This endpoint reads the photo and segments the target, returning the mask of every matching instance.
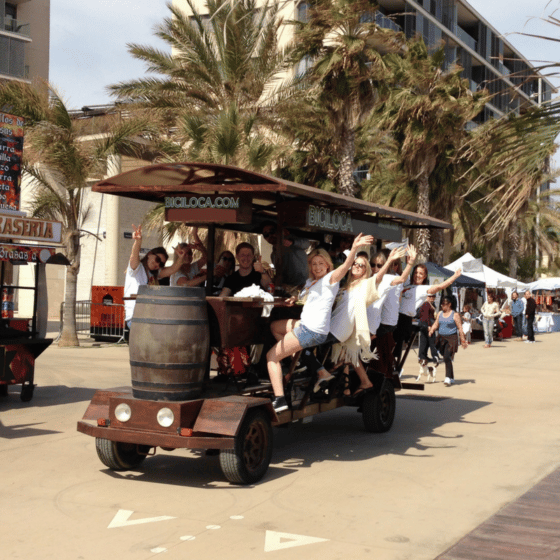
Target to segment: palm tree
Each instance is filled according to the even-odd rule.
[[[353,174],[356,164],[356,134],[377,101],[380,83],[385,80],[387,71],[382,54],[389,51],[402,51],[405,43],[404,34],[377,26],[374,16],[377,5],[369,0],[312,0],[309,5],[307,21],[292,22],[296,28],[293,46],[289,59],[293,65],[308,65],[307,69],[292,87],[296,98],[311,108],[318,104],[329,117],[320,123],[329,125],[330,151],[337,163],[336,186],[340,193],[352,196],[357,192]]]
[[[134,44],[128,46],[133,57],[146,62],[148,72],[156,75],[114,85],[109,88],[118,99],[130,101],[156,115],[164,128],[164,138],[159,147],[170,160],[189,158],[209,162],[243,166],[255,170],[268,169],[272,158],[275,137],[262,131],[268,120],[268,105],[278,86],[281,73],[284,69],[283,54],[278,47],[278,32],[281,24],[278,5],[275,1],[257,5],[256,0],[207,0],[207,14],[198,13],[192,0],[186,0],[191,16],[174,6],[168,5],[171,15],[158,26],[156,35],[170,46],[171,52],[166,53],[149,46]]]
[[[502,232],[507,231],[508,235],[504,240],[509,246],[509,275],[517,277],[517,259],[521,252],[521,225],[531,208],[535,208],[534,216],[540,213],[536,211],[536,206],[530,202],[540,185],[551,178],[547,162],[556,149],[555,141],[560,131],[560,106],[553,104],[546,107],[535,107],[520,115],[510,114],[500,119],[489,121],[475,130],[458,152],[458,158],[469,162],[469,169],[464,176],[470,186],[464,196],[478,196],[477,204],[485,209],[485,215],[479,224],[486,228],[485,240],[498,239]],[[530,231],[535,232],[538,243],[539,235],[535,228],[527,228],[525,223],[523,230],[526,234]],[[546,247],[546,238],[541,236],[541,240]],[[538,206],[544,211],[543,204]]]
[[[461,78],[462,68],[455,66],[446,71],[442,70],[444,59],[443,47],[430,55],[422,39],[410,41],[404,55],[388,54],[383,58],[391,72],[390,85],[382,102],[378,104],[372,117],[374,125],[383,130],[392,131],[398,144],[400,163],[405,174],[417,193],[417,211],[422,214],[433,215],[430,203],[431,189],[430,180],[438,165],[444,165],[445,159],[449,161],[466,134],[466,124],[482,110],[489,96],[484,92],[471,92],[467,80]],[[419,257],[426,260],[430,251],[430,240],[429,229],[419,229],[417,242]],[[432,185],[432,189],[438,189],[443,194],[447,193],[441,185]]]
[[[77,279],[80,268],[80,239],[85,233],[82,227],[90,208],[87,202],[87,194],[90,178],[96,173],[104,173],[108,157],[123,151],[132,153],[135,147],[134,138],[149,129],[144,121],[126,121],[114,124],[110,133],[101,134],[90,141],[79,134],[76,121],[72,119],[60,96],[47,83],[38,88],[20,82],[7,82],[0,85],[0,107],[25,119],[25,145],[23,171],[30,177],[33,190],[33,198],[30,202],[33,216],[61,221],[63,225],[63,239],[66,255],[70,263],[67,267],[62,333],[59,342],[61,346],[79,346],[76,331],[75,310]]]

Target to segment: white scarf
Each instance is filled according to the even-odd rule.
[[[358,364],[359,360],[368,362],[378,357],[377,353],[370,350],[371,340],[367,315],[367,308],[379,298],[376,283],[376,275],[362,282],[355,289],[359,292],[355,295],[354,304],[354,327],[352,333],[348,339],[337,344],[333,345],[332,356],[333,362],[337,363],[339,359],[343,358],[347,363]],[[352,317],[348,317],[349,322]]]

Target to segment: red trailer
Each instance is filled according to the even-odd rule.
[[[209,288],[173,288],[162,286],[142,286],[137,297],[130,335],[131,391],[97,391],[77,429],[95,438],[98,456],[103,464],[114,470],[135,468],[158,447],[168,451],[180,448],[213,450],[219,454],[223,473],[232,483],[249,484],[260,480],[267,471],[273,451],[273,427],[349,405],[361,411],[366,429],[374,433],[391,429],[396,409],[395,392],[402,389],[423,389],[422,384],[402,384],[396,374],[386,376],[372,369],[368,371],[374,386],[352,402],[344,398],[339,375],[319,398],[313,395],[314,375],[306,371],[293,375],[287,390],[290,402],[290,410],[277,414],[271,404],[272,390],[264,371],[257,378],[217,380],[210,368],[211,348],[227,348],[264,342],[268,328],[267,318],[262,317],[263,298],[213,297]],[[148,166],[98,182],[93,191],[123,196],[165,204],[167,221],[179,221],[208,228],[208,285],[212,287],[215,229],[219,228],[247,233],[256,232],[264,221],[274,220],[280,233],[286,225],[299,236],[320,241],[334,233],[372,234],[379,240],[401,241],[403,228],[450,228],[449,224],[429,217],[383,206],[227,166],[191,163]],[[282,298],[275,298],[273,306],[280,309],[286,305]],[[291,373],[297,362],[297,355],[292,361]],[[279,234],[278,249],[283,244]]]

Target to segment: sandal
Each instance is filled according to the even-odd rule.
[[[358,388],[352,395],[353,398],[356,398],[360,396],[361,395],[365,394],[366,391],[373,388],[373,384],[372,386],[366,387],[358,387]]]
[[[327,376],[321,378],[316,382],[314,386],[313,391],[315,393],[322,389],[326,388],[331,380],[335,378],[332,374],[328,374]]]

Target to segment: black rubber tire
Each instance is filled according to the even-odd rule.
[[[369,392],[364,396],[362,404],[362,416],[365,428],[368,432],[377,433],[388,432],[391,428],[394,420],[396,408],[396,400],[394,388],[390,380],[384,379],[379,390]]]
[[[229,482],[240,484],[251,484],[260,480],[265,474],[271,461],[273,446],[273,439],[271,423],[268,413],[262,409],[255,409],[248,412],[235,439],[234,449],[220,450],[220,465],[223,473]]]
[[[146,455],[151,446],[140,445],[128,443],[116,442],[103,438],[96,438],[96,450],[99,458],[104,465],[113,470],[128,470],[136,467],[142,463],[146,457]]]
[[[33,383],[31,383],[25,382],[22,386],[21,392],[20,394],[20,398],[22,402],[28,402],[32,400],[34,389],[34,387]]]
[[[0,384],[0,397],[7,397],[8,395],[8,385],[6,384]]]

